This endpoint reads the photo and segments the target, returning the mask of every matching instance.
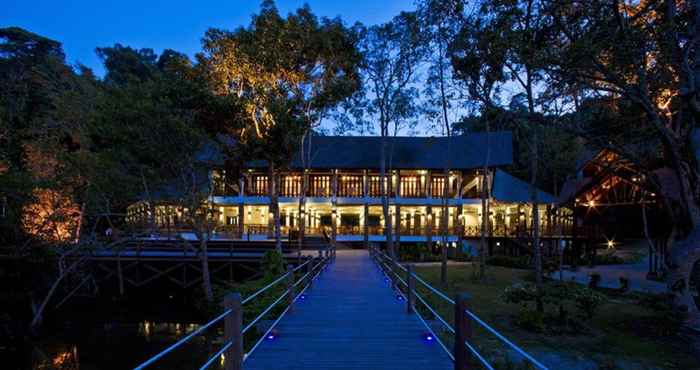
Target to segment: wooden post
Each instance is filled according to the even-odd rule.
[[[468,308],[469,295],[465,293],[455,295],[455,341],[454,346],[455,370],[466,370],[472,368],[471,360],[471,356],[464,342],[471,341],[472,331],[469,317],[465,312]]]
[[[287,282],[288,298],[289,312],[292,312],[293,308],[294,296],[295,296],[294,291],[294,272],[292,266],[288,264],[287,267]]]
[[[413,292],[414,288],[413,265],[409,263],[406,267],[407,275],[407,313],[412,314],[414,310],[414,294]]]
[[[233,344],[224,352],[225,358],[225,362],[224,366],[225,370],[241,370],[243,361],[243,347],[242,324],[242,310],[241,297],[239,293],[229,293],[224,299],[224,308],[232,312],[225,317],[225,331],[224,335],[226,343],[230,342]]]

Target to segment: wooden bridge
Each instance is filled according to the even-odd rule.
[[[277,327],[279,334],[278,338],[266,341],[245,361],[244,368],[254,370],[287,369],[452,369],[452,362],[435,341],[426,341],[425,328],[416,316],[407,314],[404,301],[398,299],[390,284],[386,283],[383,275],[372,262],[366,250],[346,250],[338,252],[337,257],[306,295],[306,299],[295,306],[293,313],[287,315]]]
[[[548,369],[481,320],[467,308],[467,295],[458,295],[454,301],[413,273],[411,265],[402,266],[377,249],[336,251],[330,247],[317,256],[295,267],[288,265],[287,272],[260,290],[243,299],[238,293],[231,293],[224,300],[224,312],[135,368],[140,370],[155,364],[158,360],[217,323],[224,322],[224,335],[222,347],[201,366],[200,370],[220,366],[226,370],[359,369],[405,370],[409,369],[460,370],[481,368],[494,369],[471,343],[472,323],[481,325],[538,369]],[[286,285],[276,299],[247,323],[242,322],[246,304],[263,296],[282,284]],[[435,310],[426,299],[428,294],[434,294],[437,299],[445,300],[454,307],[454,327]],[[277,306],[280,312],[272,323],[263,320]],[[244,343],[244,338],[249,338],[252,330],[260,334],[254,343]],[[430,324],[424,317],[427,313],[432,313]],[[434,330],[435,324],[444,326],[441,330]]]

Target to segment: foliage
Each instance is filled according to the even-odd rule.
[[[283,256],[279,251],[275,250],[266,251],[261,260],[262,269],[266,279],[268,279],[279,276],[286,272],[286,262]]]
[[[307,5],[283,18],[272,1],[264,1],[259,14],[254,15],[249,26],[230,31],[209,28],[203,39],[203,52],[196,57],[210,86],[218,95],[235,96],[241,103],[242,110],[237,122],[221,129],[249,145],[241,146],[245,156],[268,159],[279,166],[287,163],[293,154],[302,134],[324,116],[325,111],[354,92],[359,86],[357,68],[359,57],[352,34],[347,30],[339,19],[318,19]]]
[[[490,265],[522,269],[531,269],[530,256],[516,256],[495,255],[489,257],[486,263]]]
[[[628,278],[624,276],[620,276],[619,278],[620,286],[620,291],[624,293],[628,291],[630,287],[630,282]]]
[[[515,318],[516,324],[525,328],[540,331],[547,327],[550,331],[557,324],[569,326],[578,324],[571,322],[564,305],[571,303],[578,311],[581,317],[589,321],[593,318],[597,310],[606,300],[605,296],[591,289],[572,283],[548,282],[542,292],[541,300],[545,305],[558,307],[558,316],[546,311],[538,312],[531,307],[537,300],[538,292],[534,284],[529,283],[517,283],[505,288],[500,298],[507,303],[520,305],[520,310]],[[546,317],[553,317],[545,323],[539,324]]]
[[[605,302],[605,296],[591,289],[582,288],[574,290],[572,299],[576,304],[577,309],[579,309],[581,313],[585,315],[588,320],[592,319],[597,309],[601,304]]]
[[[598,288],[601,280],[601,275],[598,273],[594,272],[590,274],[589,275],[589,280],[588,287],[594,289]]]
[[[404,245],[399,248],[399,257],[401,261],[422,262],[435,261],[439,260],[439,257],[434,255],[433,252],[427,244],[423,243],[417,243],[414,245]]]
[[[606,265],[623,264],[626,262],[623,258],[618,256],[611,253],[606,254],[596,255],[595,260],[595,264],[600,265]]]

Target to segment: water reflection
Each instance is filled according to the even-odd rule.
[[[123,322],[113,322],[94,325],[72,326],[52,336],[45,337],[40,343],[36,343],[32,352],[31,369],[81,370],[104,369],[119,369],[132,368],[159,352],[185,335],[199,328],[199,323],[157,322],[144,320],[135,323]],[[207,330],[209,337],[197,336],[180,348],[162,359],[159,368],[178,369],[189,369],[198,367],[212,354],[217,350],[213,344],[218,341],[221,334],[221,328]],[[220,364],[216,364],[211,368],[218,368]],[[221,367],[224,361],[222,355]]]

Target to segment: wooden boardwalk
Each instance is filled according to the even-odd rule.
[[[453,369],[453,364],[446,354],[435,341],[429,342],[424,340],[425,329],[415,314],[407,315],[405,301],[399,301],[379,270],[370,259],[367,250],[338,250],[336,260],[319,277],[307,294],[307,299],[297,301],[293,312],[287,314],[278,325],[279,337],[273,340],[265,340],[243,365],[246,370],[339,369],[423,370],[428,369],[442,370]]]

